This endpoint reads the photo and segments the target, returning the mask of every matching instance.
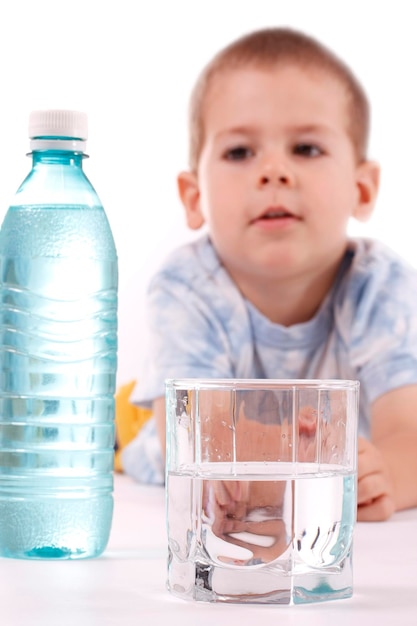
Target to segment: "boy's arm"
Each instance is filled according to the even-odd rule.
[[[417,385],[410,385],[388,392],[377,399],[372,406],[372,419],[371,442],[359,439],[358,476],[358,521],[375,521],[387,519],[394,511],[417,506]]]
[[[358,480],[358,521],[378,521],[386,519],[396,510],[417,507],[417,385],[411,385],[387,393],[376,400],[372,408],[372,442],[359,439]],[[165,397],[160,397],[153,402],[153,412],[155,419],[163,457],[165,458],[166,417],[165,408]]]

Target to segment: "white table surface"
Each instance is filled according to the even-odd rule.
[[[168,624],[172,626],[244,626],[262,625],[351,626],[417,626],[417,509],[398,513],[388,522],[356,524],[354,545],[354,595],[350,599],[300,606],[216,604],[187,601],[171,596],[165,587],[166,565],[165,503],[163,488],[139,485],[126,476],[115,475],[115,510],[111,536],[107,550],[97,559],[73,561],[35,561],[0,559],[0,626],[156,626]]]

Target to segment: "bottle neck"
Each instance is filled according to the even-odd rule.
[[[62,137],[47,136],[43,137],[31,138],[30,145],[31,151],[47,151],[51,150],[66,151],[81,153],[85,153],[86,144],[86,140],[67,137]]]
[[[44,136],[31,139],[30,144],[33,166],[43,163],[53,164],[54,163],[82,166],[82,159],[88,156],[84,153],[87,141],[69,137],[64,137]]]
[[[27,155],[32,157],[32,161],[33,167],[44,164],[52,165],[50,164],[69,165],[82,168],[82,160],[89,157],[83,153],[67,150],[48,149],[50,150],[34,150]]]
[[[59,149],[54,144],[54,148],[42,149],[38,147],[31,152],[32,166],[28,174],[17,191],[13,200],[14,205],[23,207],[46,206],[60,206],[99,207],[101,203],[82,167],[82,162],[86,155],[81,150]]]

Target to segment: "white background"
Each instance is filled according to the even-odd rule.
[[[373,120],[370,156],[381,163],[383,175],[376,215],[364,226],[352,225],[350,232],[380,238],[417,266],[416,220],[417,136],[417,26],[413,0],[117,0],[2,0],[0,6],[0,86],[1,90],[0,211],[1,220],[14,193],[31,165],[24,155],[28,151],[27,122],[30,110],[40,108],[74,108],[88,112],[90,130],[85,170],[103,202],[115,236],[120,262],[119,359],[118,384],[137,378],[141,361],[141,348],[146,335],[143,319],[143,297],[149,277],[166,252],[191,236],[186,229],[176,190],[176,174],[186,166],[187,153],[186,118],[189,94],[199,71],[217,50],[247,31],[271,25],[289,26],[306,31],[326,43],[350,65],[365,86],[372,105]]]

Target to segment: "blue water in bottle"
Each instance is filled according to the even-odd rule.
[[[98,197],[82,168],[87,130],[86,114],[69,111],[32,112],[29,122],[33,167],[19,189],[5,217],[0,235],[0,557],[71,559],[97,556],[105,549],[109,537],[113,508],[114,400],[117,359],[117,289],[118,273],[116,249],[108,220]]]

